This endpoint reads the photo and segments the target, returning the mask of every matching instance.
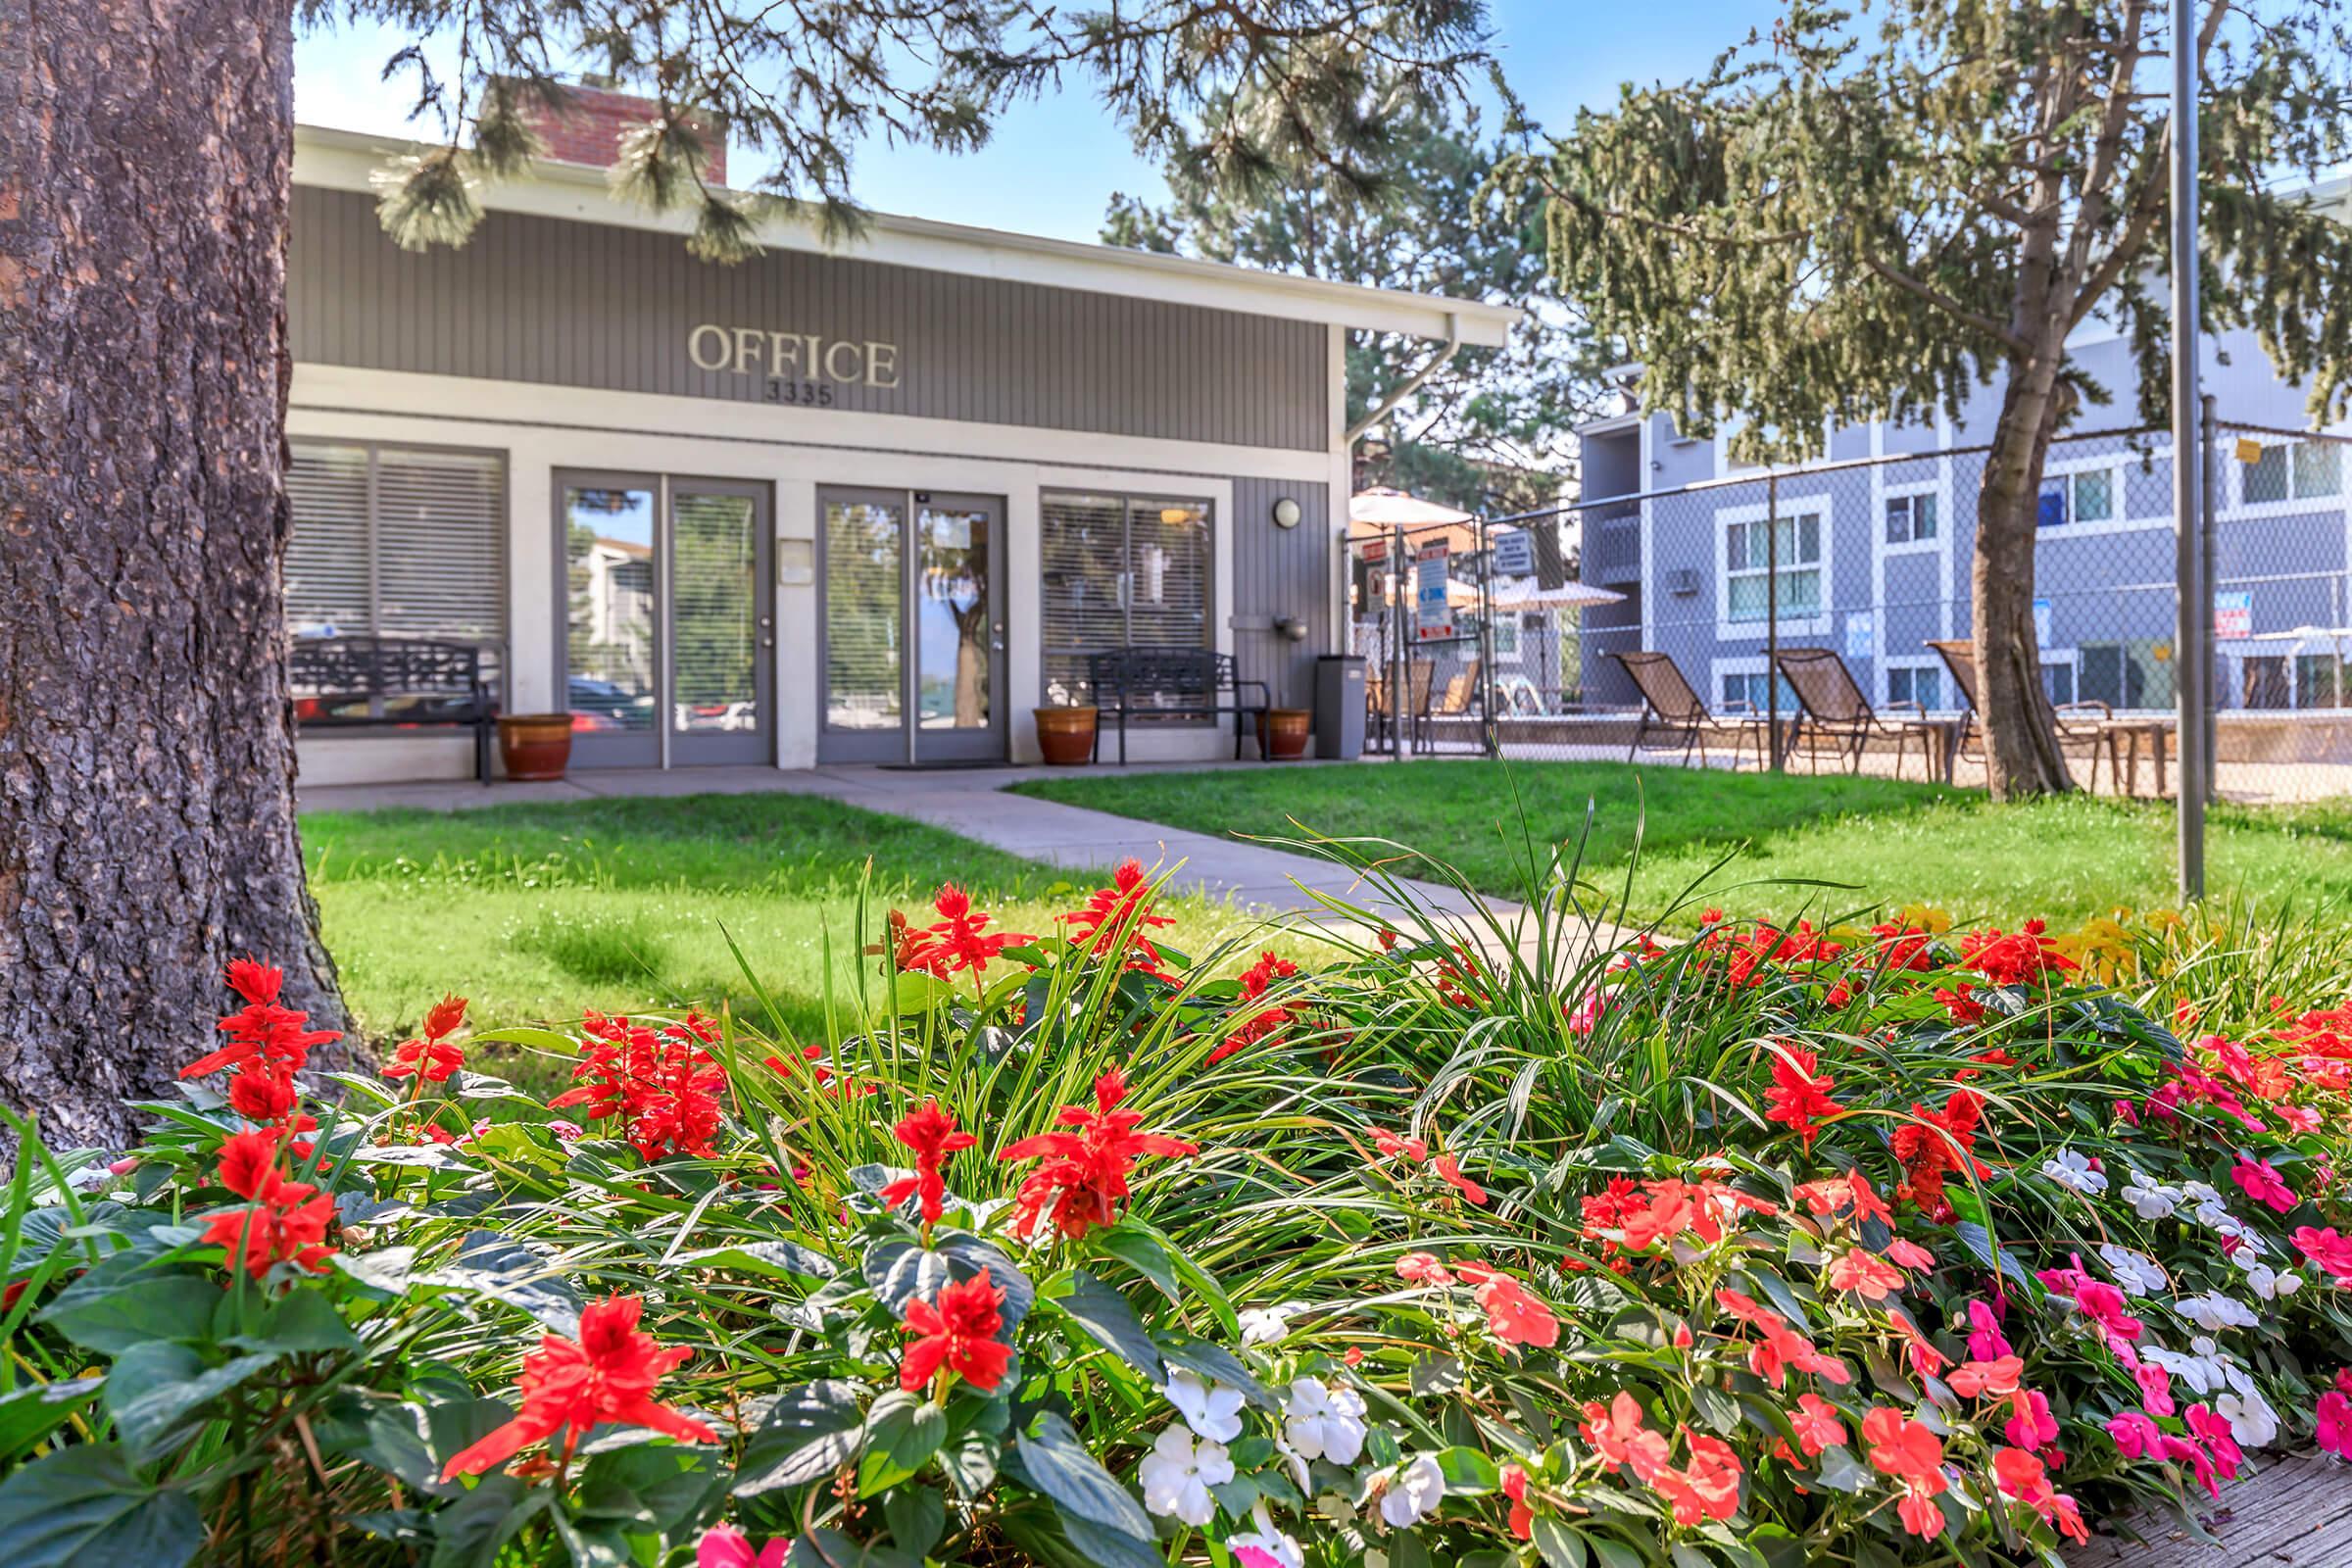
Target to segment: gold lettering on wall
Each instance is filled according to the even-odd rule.
[[[685,346],[691,364],[699,370],[758,377],[817,380],[892,391],[901,385],[901,357],[898,343],[879,340],[828,339],[822,335],[703,322],[690,328]]]

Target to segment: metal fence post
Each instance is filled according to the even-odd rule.
[[[2218,797],[2217,669],[2219,655],[2215,647],[2216,564],[2216,521],[2218,516],[2219,432],[2217,398],[2209,393],[2203,397],[2201,411],[2199,533],[2202,563],[2201,581],[2203,647],[2199,699],[2203,721],[2205,772],[2204,800],[2207,804]]]
[[[1479,617],[1479,670],[1475,693],[1479,707],[1483,748],[1491,759],[1500,755],[1491,697],[1494,659],[1492,535],[1487,519],[1482,515],[1477,520]]]
[[[2205,559],[2201,536],[2199,363],[2198,124],[2199,57],[2187,41],[2196,35],[2195,0],[2171,0],[2173,73],[2171,114],[2171,306],[2173,340],[2172,394],[2178,616],[2176,670],[2179,744],[2178,806],[2179,890],[2183,904],[2203,898],[2204,889],[2204,797],[2208,774],[2205,722],[2199,703],[2211,627],[2211,610],[2203,581]]]
[[[1779,620],[1778,474],[1767,474],[1767,575],[1766,686],[1768,702],[1768,730],[1771,771],[1778,773],[1785,769],[1778,689],[1777,658],[1779,650],[1778,624]]]
[[[1391,555],[1390,589],[1391,658],[1392,664],[1390,733],[1392,759],[1400,760],[1406,758],[1402,729],[1406,720],[1406,684],[1409,673],[1409,657],[1405,635],[1408,625],[1405,610],[1406,576],[1404,528],[1398,523],[1394,530]]]

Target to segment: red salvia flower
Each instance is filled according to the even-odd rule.
[[[1287,1006],[1273,1006],[1252,1012],[1227,1034],[1205,1060],[1212,1065],[1246,1047],[1273,1036],[1297,1015]],[[1276,981],[1296,976],[1299,972],[1297,965],[1268,951],[1239,979],[1239,1003],[1243,1006],[1258,1002]]]
[[[1836,1081],[1826,1074],[1818,1074],[1816,1054],[1790,1046],[1772,1052],[1771,1070],[1775,1086],[1768,1098],[1767,1119],[1779,1122],[1797,1132],[1808,1152],[1820,1129],[1814,1124],[1819,1117],[1840,1114],[1844,1108],[1830,1098]]]
[[[249,1206],[212,1216],[201,1240],[227,1249],[231,1265],[260,1280],[277,1262],[291,1262],[310,1272],[321,1270],[330,1251],[323,1239],[336,1214],[333,1200],[313,1185],[287,1180],[276,1163],[285,1145],[280,1134],[267,1129],[253,1129],[233,1135],[223,1142],[216,1176],[221,1186],[249,1201]]]
[[[887,1184],[879,1194],[894,1208],[911,1197],[918,1197],[924,1224],[936,1224],[944,1212],[944,1184],[941,1172],[946,1158],[954,1152],[976,1146],[977,1139],[969,1133],[956,1131],[953,1115],[939,1106],[935,1099],[927,1099],[919,1108],[906,1114],[894,1126],[894,1136],[916,1154],[917,1174]]]
[[[552,1109],[586,1104],[585,1119],[621,1118],[628,1140],[648,1161],[680,1152],[702,1158],[711,1157],[721,1116],[718,1095],[724,1087],[724,1073],[700,1044],[715,1036],[710,1021],[691,1013],[681,1022],[657,1029],[590,1011],[583,1023],[583,1060],[572,1075],[582,1085],[548,1102]]]
[[[1009,1348],[995,1339],[1003,1328],[1000,1307],[1005,1297],[984,1268],[968,1280],[942,1288],[935,1305],[918,1298],[908,1299],[904,1310],[904,1331],[916,1337],[906,1348],[901,1373],[901,1388],[908,1393],[924,1388],[943,1367],[984,1393],[995,1390],[1004,1375],[1010,1356]]]
[[[227,1045],[181,1069],[180,1078],[202,1077],[225,1067],[239,1067],[258,1062],[286,1077],[304,1070],[311,1048],[342,1039],[340,1032],[309,1030],[307,1013],[277,1005],[283,980],[283,969],[248,958],[233,960],[226,969],[229,986],[248,1005],[220,1019],[218,1028],[229,1037]]]
[[[1044,1216],[1063,1235],[1074,1240],[1092,1228],[1116,1223],[1118,1206],[1129,1195],[1128,1179],[1135,1161],[1144,1156],[1186,1157],[1199,1153],[1197,1146],[1167,1136],[1136,1133],[1141,1114],[1118,1108],[1128,1092],[1123,1070],[1113,1067],[1095,1083],[1096,1109],[1064,1104],[1055,1115],[1061,1130],[1018,1141],[999,1153],[1000,1161],[1036,1158],[1043,1162],[1025,1180],[1015,1196],[1014,1234],[1027,1239]]]
[[[709,1427],[652,1399],[659,1379],[690,1357],[684,1348],[663,1348],[638,1327],[643,1305],[640,1298],[614,1296],[582,1310],[578,1341],[544,1335],[540,1348],[525,1357],[518,1381],[522,1407],[515,1417],[453,1456],[444,1467],[441,1478],[483,1473],[534,1444],[561,1436],[561,1452],[567,1458],[578,1439],[597,1424],[615,1424],[647,1428],[685,1441],[714,1444],[718,1437]]]
[[[972,972],[977,986],[979,972],[1000,956],[1005,948],[1024,945],[1036,940],[1028,935],[1010,931],[985,932],[994,916],[972,911],[969,894],[952,884],[944,884],[934,898],[934,907],[942,918],[923,933],[929,945],[923,952],[924,964],[907,966],[930,966],[944,977],[958,971]]]
[[[463,1066],[466,1058],[463,1049],[447,1038],[465,1023],[467,999],[448,995],[426,1012],[418,1037],[405,1041],[396,1049],[392,1061],[383,1068],[381,1075],[388,1079],[416,1075],[418,1082],[444,1083]]]
[[[2006,936],[1995,927],[1963,935],[1961,967],[1977,970],[1997,986],[2026,986],[2047,974],[2076,970],[2077,966],[2044,935],[2045,923],[2037,919],[2027,921],[2018,933]]]
[[[1149,929],[1174,924],[1173,918],[1152,912],[1150,880],[1139,861],[1129,858],[1114,870],[1112,886],[1094,890],[1084,906],[1059,917],[1069,929],[1069,941],[1100,959],[1125,954],[1130,967],[1156,973],[1162,968],[1161,956],[1147,935]]]

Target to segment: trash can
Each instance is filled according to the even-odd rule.
[[[1316,758],[1320,760],[1357,760],[1362,752],[1367,711],[1366,662],[1362,657],[1327,655],[1317,658],[1313,726]]]

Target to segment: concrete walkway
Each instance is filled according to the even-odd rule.
[[[302,810],[365,810],[395,807],[450,811],[515,803],[711,793],[786,793],[818,795],[872,810],[925,822],[1017,856],[1075,870],[1102,870],[1133,857],[1149,867],[1180,864],[1172,880],[1178,889],[1274,913],[1330,915],[1323,898],[1383,913],[1388,906],[1380,891],[1331,860],[1008,793],[1004,786],[1051,770],[1015,767],[943,770],[909,770],[863,766],[832,766],[804,770],[746,767],[588,770],[554,783],[439,782],[312,787],[298,791]],[[1418,881],[1409,884],[1429,906],[1457,916],[1469,912],[1470,901],[1450,889]],[[1521,911],[1509,901],[1490,900],[1487,906],[1502,921],[1516,923]],[[1200,770],[1198,763],[1170,770]]]

